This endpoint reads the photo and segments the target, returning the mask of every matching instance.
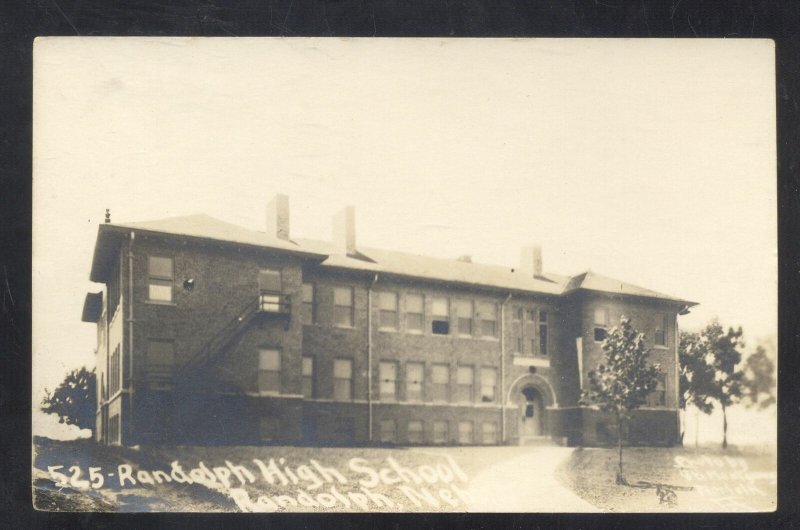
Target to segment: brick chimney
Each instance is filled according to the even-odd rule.
[[[289,201],[288,195],[280,194],[276,194],[274,198],[268,203],[266,211],[266,229],[268,234],[284,240],[289,240],[290,236]]]
[[[535,277],[543,275],[542,254],[542,250],[540,245],[522,246],[520,258],[520,271],[530,276]]]
[[[353,206],[347,206],[333,217],[333,242],[339,251],[347,255],[352,255],[356,254],[355,226],[355,211]]]

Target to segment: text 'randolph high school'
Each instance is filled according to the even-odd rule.
[[[468,256],[451,261],[356,245],[354,209],[349,206],[334,218],[332,243],[296,238],[290,234],[288,197],[278,194],[267,208],[266,231],[250,230],[200,215],[129,224],[100,224],[89,278],[106,286],[99,292],[86,295],[82,320],[97,323],[97,441],[110,444],[250,444],[269,443],[326,445],[378,443],[411,444],[516,444],[548,439],[573,446],[616,443],[615,419],[578,403],[589,372],[602,360],[601,341],[623,314],[646,336],[652,362],[661,365],[660,383],[645,407],[636,412],[626,436],[630,444],[679,444],[677,317],[696,304],[588,272],[569,277],[543,272],[540,247],[523,247],[518,268],[473,263]]]

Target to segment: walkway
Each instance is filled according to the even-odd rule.
[[[479,473],[472,479],[468,490],[476,502],[467,509],[471,512],[599,512],[600,510],[583,500],[561,483],[556,476],[556,469],[572,454],[573,448],[553,446],[534,446],[519,449],[525,452],[519,456],[504,460]]]

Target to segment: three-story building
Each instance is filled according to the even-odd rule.
[[[540,248],[524,247],[519,268],[474,264],[468,256],[449,260],[356,246],[354,210],[349,207],[334,219],[333,242],[290,238],[288,198],[279,194],[268,206],[266,231],[252,231],[201,215],[130,224],[105,223],[99,227],[90,277],[105,288],[86,297],[82,320],[97,323],[97,441],[110,444],[185,443],[278,443],[515,444],[546,438],[575,446],[615,443],[614,419],[578,404],[582,387],[604,353],[600,346],[607,330],[626,314],[645,335],[662,372],[658,388],[635,417],[627,436],[630,443],[671,445],[679,442],[677,316],[695,304],[588,272],[572,277],[544,273]]]

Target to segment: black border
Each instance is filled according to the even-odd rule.
[[[0,462],[0,507],[3,527],[114,527],[219,525],[298,527],[334,526],[338,528],[398,526],[469,528],[635,527],[670,528],[696,525],[709,528],[800,527],[797,463],[800,448],[799,411],[794,373],[798,373],[796,351],[800,350],[796,298],[800,265],[800,234],[798,202],[800,195],[800,128],[800,64],[800,3],[790,1],[749,1],[675,0],[671,2],[608,0],[554,0],[537,2],[490,0],[242,0],[170,1],[134,0],[124,3],[114,0],[30,0],[14,4],[5,1],[0,8],[0,159],[1,306],[0,393],[4,454]],[[686,514],[562,515],[541,514],[304,515],[232,516],[224,514],[185,515],[175,514],[65,514],[32,511],[30,471],[31,387],[31,137],[32,45],[34,36],[76,35],[93,36],[133,36],[156,35],[201,36],[540,37],[770,38],[776,42],[778,159],[780,405],[779,410],[779,510],[771,514]],[[746,249],[730,259],[747,259]]]

